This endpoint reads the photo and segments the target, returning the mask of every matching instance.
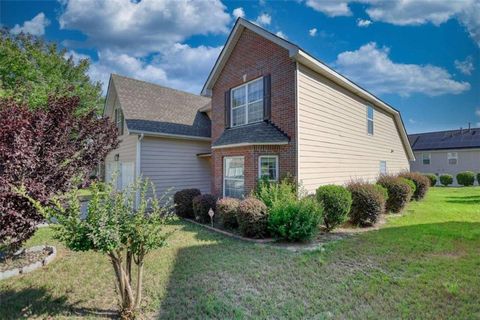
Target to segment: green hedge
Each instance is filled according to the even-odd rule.
[[[453,182],[453,176],[449,174],[443,174],[441,175],[440,176],[440,182],[443,186],[447,186],[452,184]]]
[[[470,171],[465,171],[457,174],[456,178],[459,185],[466,186],[473,186],[475,181],[475,173]]]
[[[335,185],[328,185],[319,187],[316,191],[316,197],[318,202],[322,204],[324,211],[324,221],[327,231],[329,231],[346,221],[348,219],[348,215],[352,202],[352,198],[350,192],[345,188],[341,186]]]

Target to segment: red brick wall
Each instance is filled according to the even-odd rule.
[[[247,193],[253,188],[258,177],[258,154],[275,154],[279,156],[280,177],[289,174],[296,177],[296,121],[295,92],[296,87],[295,78],[296,65],[290,58],[287,50],[245,28],[236,45],[212,90],[212,141],[218,139],[224,131],[224,97],[225,91],[242,84],[244,75],[246,75],[245,82],[269,74],[271,75],[271,110],[272,116],[271,121],[290,137],[290,143],[285,146],[264,146],[216,149],[212,149],[212,192],[219,196],[222,195],[223,185],[223,156],[245,155],[245,184]]]

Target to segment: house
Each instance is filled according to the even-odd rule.
[[[175,189],[196,187],[219,196],[242,197],[253,189],[259,177],[265,176],[274,181],[288,175],[302,183],[307,192],[314,192],[318,186],[328,184],[343,184],[355,178],[373,180],[383,173],[396,173],[407,169],[414,156],[399,112],[381,100],[308,54],[299,47],[243,19],[238,19],[199,96],[195,96],[159,86],[114,75],[111,79],[104,112],[125,125],[122,145],[106,161],[109,173],[117,162],[135,176],[151,176],[160,189],[172,185]]]
[[[412,161],[410,165],[411,171],[416,171],[424,173],[432,173],[438,176],[442,174],[452,174],[456,185],[456,176],[459,172],[466,171],[480,172],[480,128],[470,128],[464,129],[414,134],[409,135],[409,139],[417,161]]]

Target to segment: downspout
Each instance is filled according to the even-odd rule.
[[[138,182],[141,176],[141,142],[144,138],[144,134],[142,132],[138,137],[136,145],[136,153],[135,170],[136,168],[135,176],[135,180]],[[140,190],[137,190],[135,207],[138,207],[140,200]]]

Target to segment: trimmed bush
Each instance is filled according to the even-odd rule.
[[[465,171],[457,174],[456,179],[457,179],[457,183],[463,186],[470,186],[474,185],[475,179],[475,173],[470,171]]]
[[[276,202],[270,211],[269,216],[269,229],[273,235],[287,241],[303,241],[311,239],[319,231],[318,227],[322,220],[322,216],[323,208],[313,197],[306,197],[300,200],[291,200],[284,202]]]
[[[415,183],[411,180],[406,178],[400,177],[399,177],[402,181],[408,185],[410,189],[410,201],[414,201],[413,196],[416,190],[416,188]]]
[[[216,217],[219,224],[225,227],[230,228],[238,228],[237,213],[240,202],[238,199],[232,198],[222,198],[217,201],[216,206]]]
[[[297,187],[295,183],[290,180],[292,179],[286,178],[283,179],[279,182],[272,182],[267,179],[263,178],[258,181],[256,189],[254,195],[254,197],[260,200],[270,209],[273,207],[274,203],[278,201],[282,202],[286,201],[297,200],[297,193],[296,191]]]
[[[199,195],[195,197],[192,202],[195,220],[204,223],[210,223],[211,219],[208,213],[210,209],[215,211],[216,207],[216,197],[210,194],[202,194],[204,195]]]
[[[477,176],[477,181],[480,186],[480,173],[478,173]]]
[[[324,211],[324,221],[327,231],[329,231],[346,221],[348,218],[348,213],[350,209],[352,202],[352,198],[350,192],[345,188],[341,186],[335,185],[327,185],[319,187],[316,191],[316,197],[318,202],[322,204]]]
[[[443,186],[447,186],[452,184],[453,182],[453,176],[449,174],[443,174],[441,175],[440,176],[440,182]]]
[[[432,187],[436,185],[438,180],[437,176],[434,174],[424,174],[424,175],[428,180],[429,178],[430,184],[431,188]]]
[[[384,187],[381,185],[377,183],[378,184],[374,184],[374,186],[377,190],[377,191],[381,193],[385,201],[385,203],[388,199],[388,190]]]
[[[424,198],[431,184],[430,179],[425,176],[417,172],[405,172],[399,175],[402,177],[411,180],[415,185],[415,190],[413,194],[413,199],[418,200],[416,201],[420,200]]]
[[[349,214],[351,222],[356,225],[363,226],[370,226],[376,223],[380,215],[385,212],[386,200],[384,196],[385,188],[375,185],[363,182],[352,182],[346,188],[351,192],[352,198],[352,205]]]
[[[249,197],[240,202],[237,213],[237,220],[239,225],[239,229],[242,235],[253,238],[263,238],[267,235],[268,221],[268,213],[266,205],[260,200],[253,197]]]
[[[401,178],[393,176],[384,175],[379,178],[377,182],[379,184],[386,188],[388,192],[388,199],[386,203],[386,210],[396,213],[400,212],[406,205],[411,199],[412,193],[411,187]]]
[[[179,191],[174,194],[174,201],[176,214],[181,217],[186,218],[194,218],[193,204],[193,200],[196,196],[201,195],[200,189],[184,189]]]

